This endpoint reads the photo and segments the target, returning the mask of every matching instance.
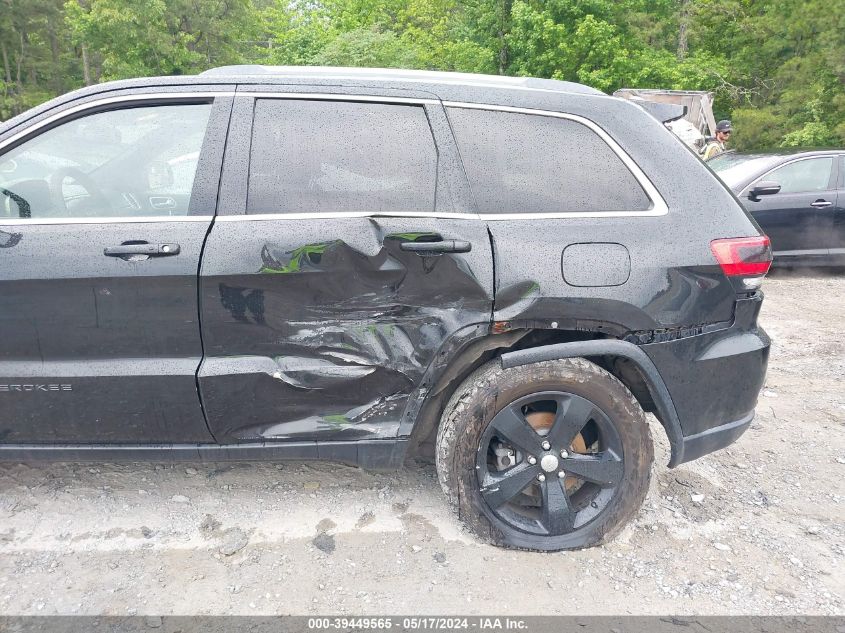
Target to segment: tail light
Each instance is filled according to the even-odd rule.
[[[772,253],[770,239],[766,236],[718,239],[711,242],[711,249],[724,274],[731,279],[738,291],[752,291],[759,288],[772,263]]]

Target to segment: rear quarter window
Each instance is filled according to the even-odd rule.
[[[467,108],[451,107],[448,112],[464,165],[480,213],[556,213],[645,211],[651,207],[651,201],[632,173],[608,144],[593,130],[578,121],[549,116]]]

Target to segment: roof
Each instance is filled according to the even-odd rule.
[[[120,95],[127,92],[140,93],[234,90],[241,86],[270,91],[284,85],[294,92],[304,90],[342,94],[369,94],[372,89],[385,96],[440,99],[444,102],[459,102],[570,113],[593,120],[602,120],[608,126],[629,126],[641,114],[649,116],[641,106],[580,84],[548,79],[415,70],[327,67],[242,65],[218,67],[197,75],[149,77],[112,81],[75,90],[24,112],[0,124],[0,138],[12,133],[17,127],[41,117],[59,105],[94,100],[107,95]]]
[[[234,80],[242,80],[246,77],[260,78],[313,79],[368,80],[389,83],[445,84],[498,88],[517,88],[582,94],[605,95],[601,91],[585,85],[572,82],[538,78],[420,70],[368,68],[293,66],[232,65],[214,68],[200,73],[200,77],[230,78]]]

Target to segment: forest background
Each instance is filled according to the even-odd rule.
[[[845,0],[467,0],[66,0],[0,0],[0,119],[6,119],[68,90],[102,81],[139,76],[193,74],[212,67],[230,64],[328,65],[409,68],[545,77],[584,83],[609,93],[621,87],[709,90],[715,92],[715,118],[732,118],[735,131],[734,146],[740,149],[845,145]]]

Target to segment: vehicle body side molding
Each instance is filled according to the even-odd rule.
[[[105,445],[39,444],[0,445],[0,462],[27,462],[50,461],[85,462],[114,461],[159,461],[165,463],[190,462],[247,461],[327,461],[343,463],[376,471],[393,471],[402,466],[408,443],[406,438],[393,438],[388,440],[275,442],[230,444],[226,445],[208,444]]]
[[[656,408],[656,413],[665,430],[669,440],[671,449],[671,456],[668,466],[674,467],[684,462],[684,440],[678,415],[670,394],[654,363],[639,346],[629,342],[617,340],[590,340],[553,344],[505,353],[501,357],[501,365],[505,369],[542,361],[579,357],[602,356],[624,357],[634,363],[640,371],[649,389]]]

